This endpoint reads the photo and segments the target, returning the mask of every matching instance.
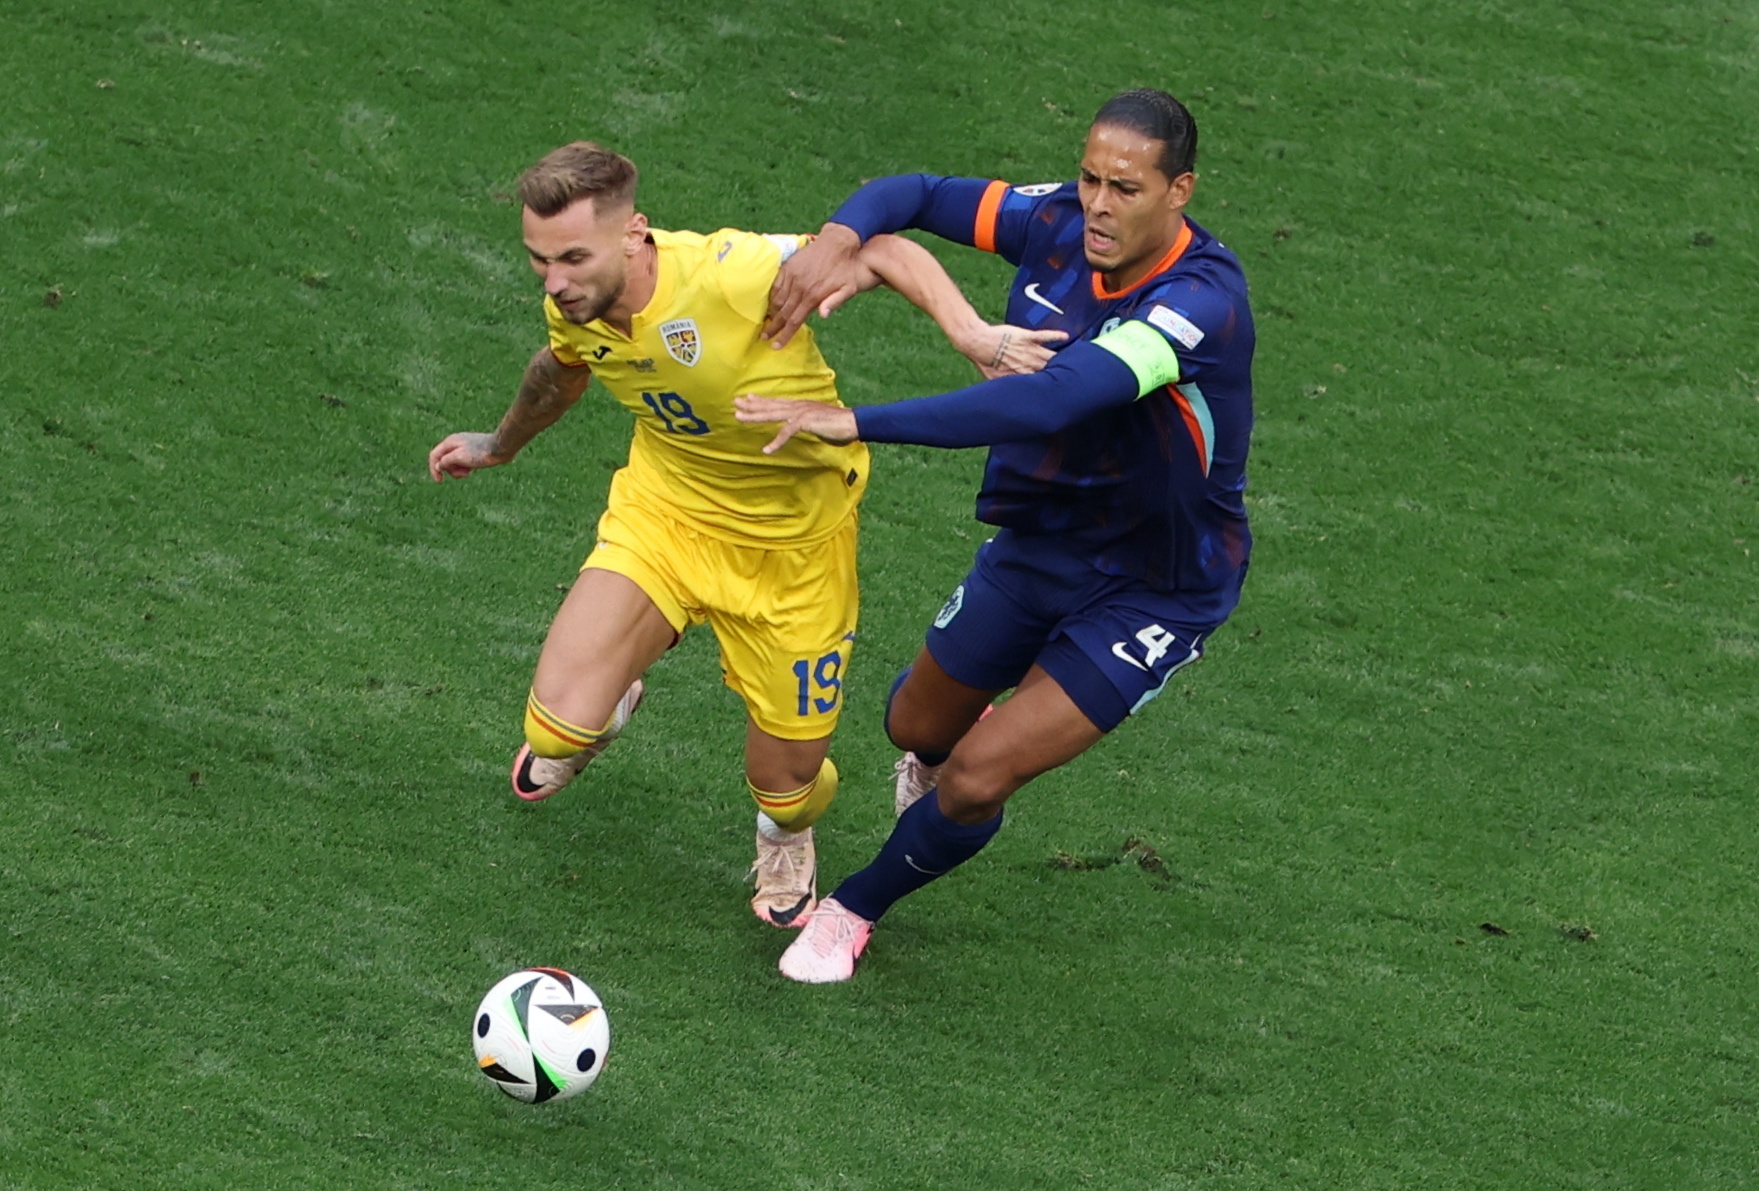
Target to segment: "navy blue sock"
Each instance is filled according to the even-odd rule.
[[[912,667],[906,666],[895,679],[888,695],[885,720],[885,729],[893,744],[902,748],[890,732],[889,721],[891,706],[899,690],[912,671]],[[919,751],[915,754],[922,763],[931,767],[944,764],[951,752],[927,753]]]
[[[900,815],[890,836],[870,865],[846,879],[833,894],[838,902],[869,921],[876,921],[896,902],[977,854],[1000,829],[1004,816],[999,813],[988,822],[972,825],[957,824],[939,811],[937,795],[932,790]]]

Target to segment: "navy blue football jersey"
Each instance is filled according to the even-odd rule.
[[[1055,434],[992,445],[977,505],[978,520],[1030,534],[1055,534],[1080,544],[1099,570],[1141,577],[1158,587],[1190,593],[1222,619],[1233,608],[1252,544],[1244,505],[1245,467],[1253,418],[1251,372],[1255,335],[1243,270],[1232,252],[1188,218],[1174,245],[1137,285],[1111,293],[1083,255],[1084,218],[1075,182],[1017,187],[983,179],[923,177],[924,200],[914,225],[1000,255],[1017,267],[1005,318],[1012,325],[1067,332],[1066,348],[1137,321],[1164,337],[1178,359],[1178,376],[1129,405],[1104,409]]]

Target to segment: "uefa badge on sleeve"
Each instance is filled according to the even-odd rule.
[[[698,362],[701,348],[701,335],[694,319],[684,318],[663,322],[659,328],[668,354],[679,363],[687,367],[692,367]]]

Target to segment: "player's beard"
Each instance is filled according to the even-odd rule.
[[[601,318],[622,296],[626,287],[627,276],[618,278],[614,285],[602,290],[599,297],[586,306],[573,305],[565,307],[558,303],[558,307],[567,321],[574,325],[585,325]]]

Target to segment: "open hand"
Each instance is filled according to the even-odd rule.
[[[798,433],[808,433],[834,445],[855,441],[859,435],[854,410],[814,401],[745,395],[734,399],[735,417],[742,423],[780,423],[781,427],[774,438],[762,448],[764,454],[773,454]]]
[[[782,265],[771,290],[769,316],[761,332],[777,348],[785,346],[815,308],[821,317],[826,317],[849,298],[861,292],[863,280],[872,276],[856,262],[861,242],[852,228],[828,222],[817,236]]]
[[[959,350],[975,363],[985,379],[1014,374],[1028,374],[1040,371],[1056,354],[1047,346],[1068,340],[1067,333],[1055,330],[1036,330],[1004,325],[985,325],[959,344]]]

